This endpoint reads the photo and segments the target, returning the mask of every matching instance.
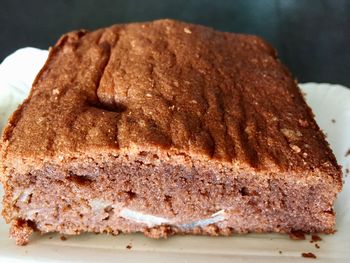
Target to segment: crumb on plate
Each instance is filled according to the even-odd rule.
[[[320,236],[316,235],[312,235],[311,238],[311,242],[315,242],[322,241],[322,238]]]
[[[301,253],[302,257],[306,258],[310,258],[315,259],[317,258],[316,255],[310,252],[306,253],[302,253],[302,255]]]
[[[290,233],[289,234],[290,239],[295,240],[305,240],[305,233],[301,231],[294,231]]]

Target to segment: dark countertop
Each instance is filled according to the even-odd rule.
[[[16,49],[27,46],[31,46],[45,49],[54,44],[60,35],[68,31],[81,28],[92,29],[118,23],[153,20],[159,18],[172,18],[207,25],[223,31],[241,32],[259,35],[269,41],[278,51],[282,60],[291,70],[300,82],[320,82],[337,83],[350,86],[350,0],[239,0],[235,1],[223,0],[147,0],[142,1],[132,0],[65,0],[57,1],[35,0],[28,1],[12,0],[1,0],[0,17],[0,61]]]

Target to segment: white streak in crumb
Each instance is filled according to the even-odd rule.
[[[225,214],[225,210],[223,209],[221,210],[220,210],[217,212],[211,215],[211,217],[215,217],[220,215],[224,216]]]
[[[208,225],[212,224],[225,220],[224,211],[225,210],[221,210],[210,216],[212,217],[196,221],[190,223],[184,224],[179,225],[180,228],[191,229],[195,227],[204,227]]]
[[[152,227],[164,224],[172,225],[176,226],[180,228],[190,229],[196,227],[204,227],[210,224],[212,224],[225,220],[225,212],[224,210],[220,210],[209,217],[204,219],[183,224],[177,224],[172,221],[172,220],[161,217],[145,214],[125,208],[123,208],[120,213],[119,215],[124,218],[130,220],[140,223],[146,224],[148,227]]]
[[[125,208],[123,208],[120,213],[119,215],[124,218],[140,223],[144,223],[145,224],[149,227],[151,227],[164,224],[168,224],[170,223],[169,220],[161,217],[145,214],[135,211]]]
[[[13,202],[27,202],[29,199],[29,197],[32,192],[32,188],[25,188],[27,189],[23,189],[14,191],[13,196]]]
[[[31,220],[35,219],[36,214],[42,214],[46,212],[44,211],[45,212],[41,212],[46,209],[40,208],[32,208],[34,209],[29,209],[24,211],[25,218]]]
[[[91,207],[94,210],[92,211],[97,211],[102,210],[106,208],[111,205],[113,204],[111,202],[107,202],[103,200],[99,199],[94,199],[89,202],[89,203]]]
[[[23,202],[27,202],[29,199],[30,194],[32,193],[32,189],[28,188],[26,189],[24,189],[20,195],[18,199],[18,201]]]

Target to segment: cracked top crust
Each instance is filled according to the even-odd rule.
[[[340,184],[341,174],[333,154],[319,129],[294,80],[288,71],[277,59],[275,50],[263,40],[255,36],[219,32],[206,27],[169,20],[159,20],[154,22],[117,25],[91,32],[79,31],[65,34],[50,51],[49,58],[37,77],[28,98],[12,117],[3,135],[3,149],[2,157],[6,166],[14,165],[16,159],[47,160],[55,157],[106,150],[116,152],[133,147],[154,147],[164,152],[180,152],[226,163],[236,164],[257,170],[302,172],[317,171],[330,175]]]

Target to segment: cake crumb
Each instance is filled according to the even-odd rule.
[[[27,244],[29,240],[30,235],[33,233],[34,229],[33,225],[31,221],[27,221],[22,219],[16,219],[12,224],[11,228],[10,229],[10,237],[14,238],[16,240],[16,244],[19,245],[23,246]]]
[[[298,120],[300,126],[304,128],[307,128],[309,125],[308,121],[301,119]]]
[[[349,148],[345,155],[345,157],[349,156],[350,154],[350,150]]]
[[[311,241],[314,242],[322,241],[322,238],[317,235],[312,235],[311,237]]]
[[[306,253],[302,253],[301,255],[303,256],[301,257],[308,258],[316,259],[316,255],[310,252]]]
[[[334,119],[330,120],[333,122],[331,123],[336,123],[336,120]]]
[[[296,131],[290,129],[286,129],[285,128],[281,129],[281,131],[286,138],[292,141],[298,140],[301,136],[302,138],[302,133],[299,131],[298,130]]]
[[[62,241],[66,241],[68,239],[64,236],[60,236],[60,238]]]
[[[57,89],[58,88],[54,89],[53,88],[52,93],[53,95],[57,95],[61,92]]]
[[[293,231],[290,233],[289,234],[290,239],[295,240],[305,240],[305,236],[304,232],[300,231]]]
[[[129,243],[126,247],[126,249],[129,249],[129,251],[132,247],[131,243],[130,245]]]
[[[184,31],[185,33],[190,34],[193,32],[188,28],[186,27],[185,26]]]
[[[315,242],[315,247],[318,249],[321,247],[316,243]]]
[[[296,145],[290,144],[290,146],[294,152],[295,150],[296,153],[300,153],[301,151],[300,147],[299,147]]]

